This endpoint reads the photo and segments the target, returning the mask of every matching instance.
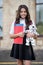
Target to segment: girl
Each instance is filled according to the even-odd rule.
[[[31,26],[32,22],[30,18],[30,13],[29,15],[28,7],[25,5],[20,5],[18,9],[18,12],[17,13],[15,22],[13,22],[11,27],[10,34],[10,38],[14,39],[15,38],[19,37],[23,37],[23,44],[13,44],[13,45],[10,56],[16,58],[18,63],[18,65],[23,65],[23,60],[25,65],[30,65],[31,64],[31,60],[35,60],[35,57],[33,52],[33,48],[30,48],[33,46],[28,45],[30,46],[26,46],[25,43],[25,38],[28,37],[38,37],[36,35],[29,32],[25,34],[26,33],[21,32],[23,33],[14,34],[14,24],[19,24],[17,23],[25,25],[24,26],[24,31],[30,24]]]

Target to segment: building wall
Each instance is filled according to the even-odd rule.
[[[35,7],[35,0],[18,0],[20,1],[16,0],[3,0],[3,39],[1,41],[1,46],[0,47],[3,49],[11,49],[12,45],[12,41],[14,40],[11,40],[9,35],[10,27],[12,23],[15,19],[16,14],[16,10],[17,10],[19,5],[22,4],[24,4],[28,6],[31,17],[31,18],[35,23],[35,17],[36,19],[35,15],[36,11],[35,13],[36,10],[35,9],[36,5]],[[37,48],[36,46],[35,48]]]

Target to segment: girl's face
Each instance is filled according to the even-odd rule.
[[[26,11],[25,8],[21,8],[20,15],[20,17],[24,19],[25,17],[26,19],[27,13]]]

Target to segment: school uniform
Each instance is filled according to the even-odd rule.
[[[25,45],[26,41],[26,34],[23,39],[23,44],[15,44],[13,41],[13,45],[11,51],[10,56],[16,58],[16,59],[27,60],[35,60],[35,57],[34,52],[30,41],[30,45],[28,46]],[[20,24],[23,24],[24,26],[24,31],[26,27],[25,20],[26,19],[21,19],[20,17]],[[10,34],[14,34],[14,23],[16,22],[13,22],[11,26]]]

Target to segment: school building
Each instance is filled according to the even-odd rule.
[[[12,41],[14,40],[10,39],[9,33],[10,31],[10,27],[12,23],[15,19],[16,15],[16,11],[17,11],[19,5],[24,4],[28,6],[31,17],[31,18],[36,24],[36,6],[42,4],[43,6],[43,3],[39,3],[37,4],[36,0],[0,0],[1,1],[2,1],[0,6],[0,10],[2,13],[2,20],[1,19],[0,21],[2,21],[2,36],[0,34],[0,47],[2,50],[7,49],[11,49],[12,45]],[[36,41],[37,42],[35,47],[33,48],[36,49],[43,49],[43,37],[38,37]]]

